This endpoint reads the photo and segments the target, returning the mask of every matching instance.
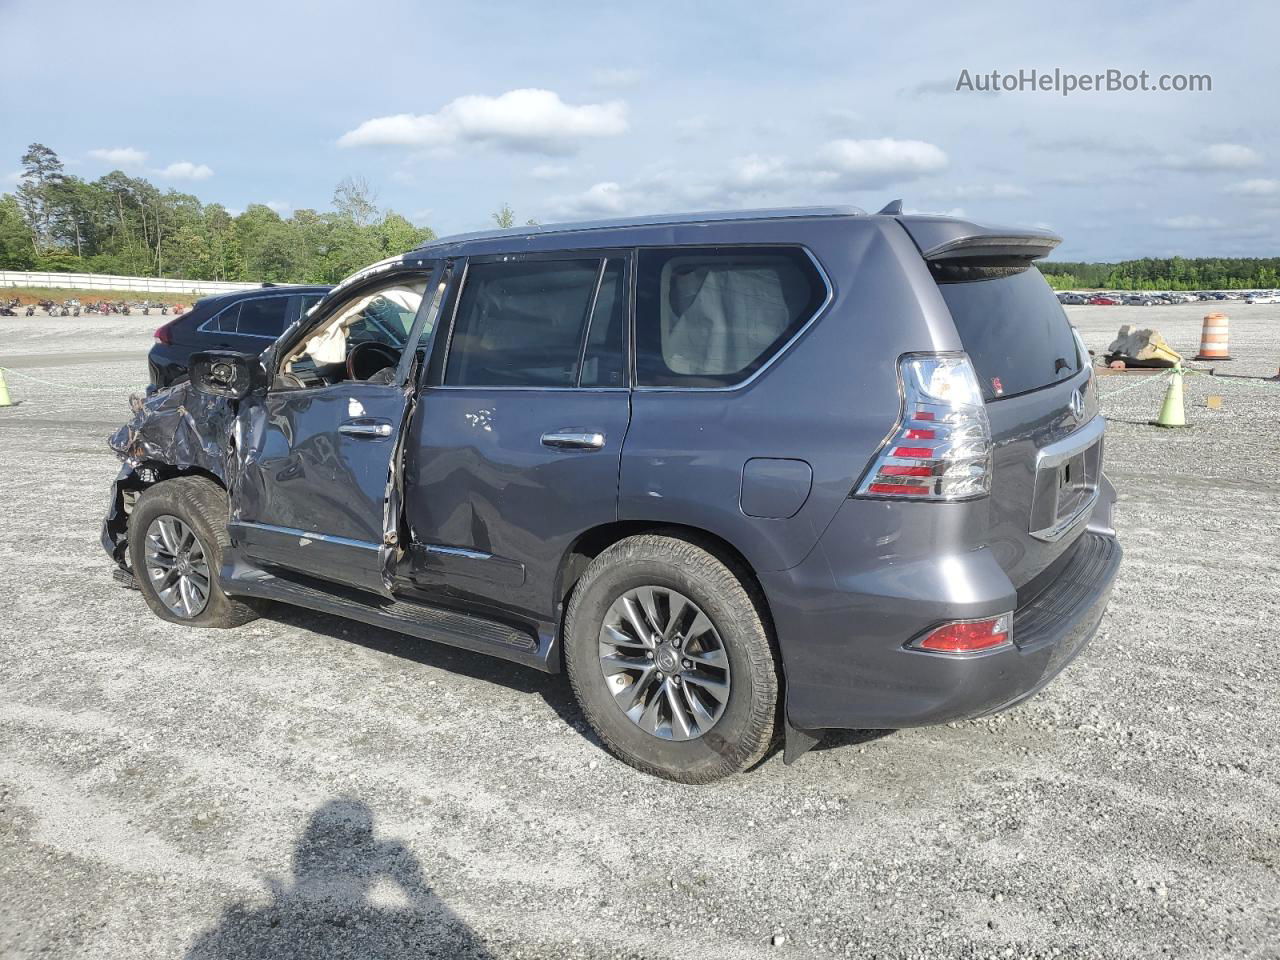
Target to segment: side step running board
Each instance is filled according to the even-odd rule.
[[[273,574],[245,563],[225,563],[220,572],[220,581],[227,593],[277,601],[362,622],[379,627],[512,661],[547,672],[555,672],[548,639],[541,641],[531,632],[499,622],[413,602],[389,600],[319,580],[312,586],[309,577]]]

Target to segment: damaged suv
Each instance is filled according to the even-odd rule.
[[[193,356],[191,380],[150,397],[110,442],[121,458],[102,543],[160,618],[203,627],[231,627],[254,618],[264,600],[293,604],[568,675],[585,715],[607,748],[635,767],[679,781],[706,782],[756,764],[783,730],[788,762],[830,728],[890,728],[946,722],[1001,711],[1040,690],[1085,646],[1101,619],[1122,554],[1109,519],[1115,492],[1102,474],[1103,428],[1087,353],[1033,263],[1059,242],[1051,233],[904,214],[896,203],[873,216],[849,207],[751,211],[533,227],[448,238],[365,269],[335,288],[260,355],[212,351]]]

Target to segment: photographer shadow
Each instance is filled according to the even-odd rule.
[[[416,856],[401,842],[376,838],[372,813],[365,803],[347,799],[330,800],[313,813],[293,852],[293,880],[287,885],[268,877],[273,896],[269,905],[254,909],[236,903],[226,910],[214,928],[201,935],[186,954],[188,960],[342,958],[401,957],[482,960],[492,957],[479,939],[430,889]]]

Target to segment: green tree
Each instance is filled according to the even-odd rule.
[[[349,217],[358,227],[366,227],[374,222],[378,215],[377,196],[364,177],[347,176],[336,186],[333,197],[333,204],[338,214]]]
[[[491,214],[492,219],[499,228],[506,229],[515,226],[515,214],[510,205],[504,202],[499,210]]]
[[[4,194],[0,199],[0,269],[22,270],[34,268],[36,260],[35,250],[31,234],[24,218],[22,209],[15,197],[10,194]]]
[[[17,193],[17,199],[32,236],[33,244],[37,253],[53,246],[54,221],[56,209],[56,201],[53,194],[64,178],[62,161],[53,150],[40,143],[31,143],[21,159],[22,175]]]

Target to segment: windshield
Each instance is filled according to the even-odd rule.
[[[966,279],[949,279],[946,269],[939,271],[939,288],[951,312],[965,350],[974,364],[986,401],[1028,392],[1072,377],[1082,368],[1079,350],[1064,311],[1038,270],[1032,268],[1009,274],[1007,270],[966,267],[959,270]],[[977,275],[986,279],[968,279]]]

